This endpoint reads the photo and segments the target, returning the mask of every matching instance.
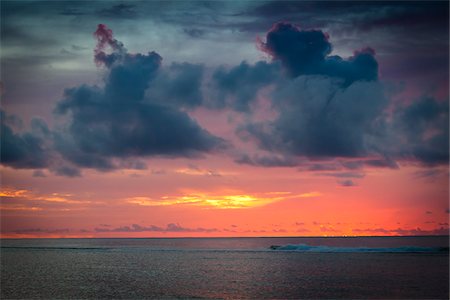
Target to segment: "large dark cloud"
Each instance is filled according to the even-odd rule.
[[[15,131],[2,119],[2,163],[17,168],[48,168],[56,174],[75,177],[80,175],[80,168],[92,168],[104,171],[135,165],[134,158],[152,156],[191,157],[211,152],[223,146],[225,142],[202,128],[185,111],[202,106],[212,109],[235,110],[245,116],[236,133],[245,141],[254,141],[261,152],[242,154],[234,160],[239,163],[269,167],[299,167],[309,171],[332,170],[336,171],[361,169],[365,166],[398,168],[397,160],[418,162],[428,165],[448,163],[448,103],[429,97],[413,100],[403,106],[389,107],[389,97],[384,84],[378,80],[378,65],[374,51],[370,48],[355,51],[353,56],[346,59],[331,55],[333,47],[327,34],[320,30],[302,29],[288,23],[276,23],[259,44],[262,50],[271,55],[273,62],[242,63],[236,66],[214,68],[209,77],[204,65],[185,63],[174,63],[164,68],[161,56],[155,52],[144,54],[130,54],[121,42],[114,38],[111,30],[100,24],[95,33],[98,43],[93,55],[97,66],[104,68],[104,86],[83,85],[67,89],[55,109],[55,114],[63,120],[56,130],[49,130],[43,122],[34,121],[31,132]],[[270,119],[253,117],[257,96],[267,97],[274,115]],[[56,157],[63,157],[57,164],[48,162]]]
[[[261,148],[286,154],[313,158],[324,157],[358,157],[366,155],[370,152],[373,124],[384,108],[386,100],[383,94],[383,88],[379,83],[362,81],[356,82],[347,88],[343,88],[333,79],[322,77],[301,76],[281,86],[273,95],[272,101],[279,112],[278,118],[273,121],[247,123],[239,129],[241,135],[249,134],[256,139]]]
[[[311,160],[336,158],[351,159],[340,167],[350,169],[365,166],[399,168],[395,160],[414,161],[429,165],[448,163],[448,104],[428,97],[394,109],[394,114],[388,114],[389,100],[389,93],[383,83],[378,80],[378,65],[374,56],[375,52],[369,48],[358,51],[348,59],[343,59],[337,56],[330,56],[332,46],[327,35],[319,30],[302,30],[289,23],[276,23],[266,36],[266,42],[261,42],[262,50],[270,54],[274,60],[279,60],[291,78],[277,81],[273,92],[270,96],[273,108],[279,115],[272,121],[247,121],[238,128],[238,135],[244,139],[256,141],[260,149],[286,157],[305,157]],[[252,159],[248,154],[236,162],[255,165],[268,166],[273,164],[259,159]],[[280,166],[287,160],[279,158],[275,163]],[[362,159],[368,156],[373,158]]]
[[[352,57],[345,59],[338,56],[330,56],[332,48],[328,35],[320,30],[303,30],[289,23],[276,23],[267,34],[264,42],[260,41],[260,48],[272,56],[273,60],[280,61],[288,76],[283,79],[279,71],[277,76],[270,76],[268,70],[261,69],[254,72],[255,76],[242,76],[242,67],[231,70],[224,78],[231,82],[229,90],[238,95],[237,86],[250,87],[251,95],[244,95],[243,99],[250,100],[261,88],[270,84],[275,84],[275,91],[269,96],[273,107],[279,116],[273,121],[250,121],[240,126],[238,133],[242,138],[256,140],[261,149],[281,154],[286,157],[292,156],[313,158],[336,157],[360,157],[373,153],[373,141],[376,134],[374,125],[384,110],[388,101],[384,93],[383,85],[378,82],[378,65],[371,48],[355,51]],[[237,160],[243,163],[266,165],[267,163],[257,159],[250,160],[246,158]],[[262,74],[265,70],[267,81],[257,81],[255,86],[255,79],[264,78]],[[241,100],[233,103],[243,103],[249,106],[245,101]],[[219,90],[227,91],[223,87]]]
[[[346,60],[337,55],[331,56],[332,47],[327,34],[320,30],[303,30],[289,23],[276,23],[266,35],[266,41],[260,43],[260,48],[272,56],[274,60],[280,60],[290,75],[294,77],[302,75],[314,75],[318,74],[341,78],[346,86],[357,80],[376,80],[378,76],[378,64],[374,56],[375,54],[374,50],[370,48],[362,49],[354,52],[354,55]]]
[[[56,174],[72,177],[81,175],[79,168],[92,168],[103,171],[134,165],[132,158],[149,156],[192,157],[212,151],[224,145],[224,141],[203,129],[187,113],[180,110],[179,106],[195,106],[202,99],[199,90],[203,67],[189,64],[174,64],[165,71],[161,70],[161,58],[155,51],[144,54],[130,54],[121,42],[113,38],[111,30],[100,24],[95,33],[98,42],[95,51],[95,62],[106,71],[103,87],[83,85],[65,90],[63,99],[58,102],[54,111],[61,121],[54,130],[49,130],[42,121],[33,120],[31,132],[16,133],[5,123],[2,115],[2,164],[18,168],[48,168]],[[51,161],[50,157],[58,157],[58,163]],[[151,85],[152,80],[157,80],[157,85]],[[152,95],[152,87],[156,92]]]
[[[144,97],[151,80],[155,78],[160,68],[161,58],[157,53],[153,52],[146,54],[129,54],[120,42],[112,38],[112,32],[103,25],[99,25],[96,35],[98,39],[98,43],[95,53],[96,64],[103,65],[108,69],[104,87],[90,86],[85,85],[66,90],[64,99],[59,102],[55,110],[56,114],[71,116],[66,131],[58,135],[56,139],[56,146],[66,159],[80,166],[106,170],[112,168],[111,158],[124,158],[129,157],[159,155],[176,157],[181,156],[189,157],[213,150],[221,144],[222,140],[213,136],[201,127],[185,113],[166,103],[164,98],[157,101],[150,101]],[[180,74],[174,81],[190,80],[186,74]],[[106,45],[114,50],[109,55],[105,51]],[[175,65],[175,69],[190,67],[195,69],[195,67],[186,65],[182,67]],[[171,88],[177,88],[171,83],[167,83]],[[180,90],[178,97],[182,96],[184,90]],[[148,91],[151,99],[152,90]]]

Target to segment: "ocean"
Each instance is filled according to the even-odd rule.
[[[449,236],[434,237],[395,237],[237,238],[206,238],[90,239],[1,239],[1,299],[39,298],[44,299],[106,299],[140,299],[144,298],[165,299],[373,299],[449,299]]]

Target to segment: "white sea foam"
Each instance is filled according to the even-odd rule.
[[[448,248],[442,247],[423,247],[413,246],[391,247],[387,247],[383,248],[379,247],[342,247],[320,246],[313,246],[305,244],[300,244],[296,245],[288,245],[278,246],[274,245],[270,247],[273,250],[289,251],[308,252],[348,253],[360,252],[383,253],[420,253],[427,252],[425,253],[436,252],[448,252]]]

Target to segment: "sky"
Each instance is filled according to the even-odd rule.
[[[162,1],[1,1],[1,237],[181,237],[442,235],[449,233],[449,5],[447,1]]]

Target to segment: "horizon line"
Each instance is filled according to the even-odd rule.
[[[449,237],[450,239],[450,234],[446,235],[383,235],[358,235],[324,236],[233,236],[225,237],[215,236],[209,237],[205,236],[201,237],[191,237],[187,236],[183,237],[134,237],[5,237],[7,238],[0,237],[0,240],[6,240],[29,239],[222,239],[255,238],[381,238],[379,237],[386,238],[411,237]]]

